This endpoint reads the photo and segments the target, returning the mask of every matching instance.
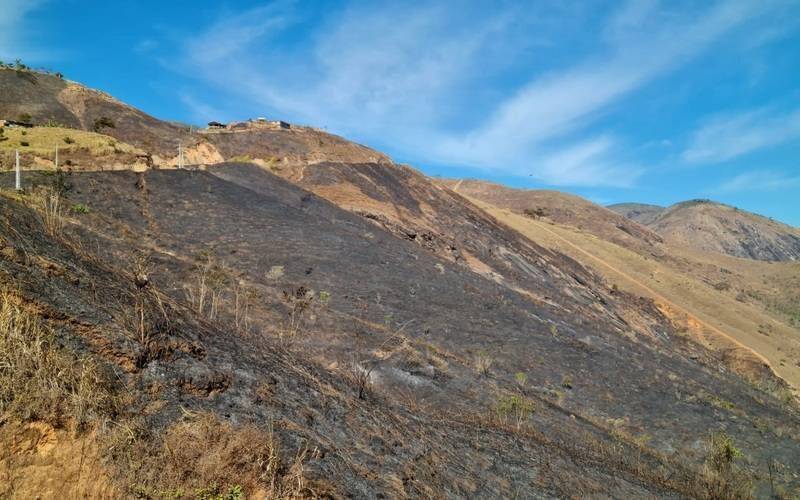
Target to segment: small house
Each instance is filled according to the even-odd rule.
[[[269,124],[272,128],[283,129],[288,129],[290,128],[290,124],[284,121],[280,120],[274,120],[269,122]]]
[[[225,124],[216,121],[212,121],[208,123],[208,129],[223,129],[225,128]]]

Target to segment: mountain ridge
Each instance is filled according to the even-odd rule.
[[[677,203],[659,210],[648,208],[643,211],[640,205],[613,205],[609,208],[640,222],[674,243],[690,246],[706,251],[719,252],[738,257],[769,261],[792,261],[800,259],[800,229],[759,214],[752,213],[733,206],[706,199],[696,199]]]

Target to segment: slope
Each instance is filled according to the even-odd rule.
[[[661,237],[648,229],[617,214],[577,196],[550,190],[531,190],[515,189],[492,183],[475,180],[437,180],[436,182],[457,192],[500,208],[506,208],[516,213],[535,218],[541,218],[587,231],[599,237],[643,253],[660,253]]]
[[[727,281],[713,281],[708,279],[708,269],[700,269],[702,258],[695,252],[672,249],[670,259],[651,259],[573,228],[533,220],[487,205],[486,209],[533,239],[549,247],[569,254],[595,269],[621,289],[651,298],[689,334],[694,335],[707,347],[729,361],[731,367],[758,373],[761,359],[766,359],[774,370],[794,387],[800,387],[800,340],[797,330],[770,314],[760,302],[743,299],[740,287],[751,287],[762,280],[764,270],[749,269],[733,259],[724,263],[722,269],[735,269],[722,274]],[[783,270],[772,270],[777,274],[798,275],[798,268],[788,263]],[[719,258],[702,264],[719,268]],[[679,267],[678,263],[692,263],[691,268]]]
[[[613,204],[605,207],[620,214],[627,218],[646,226],[652,222],[661,213],[666,209],[663,207],[656,205],[637,203],[621,203],[617,204]]]
[[[585,433],[602,442],[644,436],[652,449],[677,453],[695,464],[703,460],[702,443],[712,429],[723,427],[755,461],[768,454],[784,464],[797,463],[796,418],[775,398],[744,383],[693,342],[680,339],[654,308],[648,315],[653,322],[648,328],[624,324],[616,314],[635,300],[621,292],[587,301],[591,294],[582,284],[563,285],[563,277],[538,270],[540,292],[550,292],[550,302],[538,302],[424,249],[253,166],[239,164],[218,167],[219,172],[173,171],[74,173],[69,178],[68,206],[80,202],[92,211],[73,215],[70,224],[79,233],[82,246],[107,263],[125,267],[136,248],[150,250],[150,278],[175,301],[185,300],[211,256],[233,287],[250,295],[247,326],[200,337],[208,353],[216,341],[229,354],[207,355],[208,363],[202,370],[183,366],[183,374],[160,379],[199,393],[217,412],[230,414],[231,398],[243,398],[258,376],[247,371],[249,363],[277,341],[314,362],[323,372],[344,378],[367,369],[370,391],[388,405],[411,405],[429,417],[462,415],[454,422],[485,421],[505,398],[516,394],[537,408],[511,427],[555,435],[558,442],[572,443]],[[195,310],[210,319],[236,324],[234,294],[219,289],[216,316],[205,307]],[[194,352],[196,347],[166,336],[154,362],[173,356],[184,359],[175,349]],[[453,452],[473,457],[456,467],[473,467],[483,459],[469,451]],[[126,365],[150,367],[149,358],[128,357]],[[447,450],[449,445],[431,437],[428,450]],[[605,491],[592,481],[593,486],[574,486],[584,493]],[[763,425],[777,433],[765,448]],[[511,485],[531,484],[533,477],[526,472]],[[319,297],[298,310],[294,298],[306,298]],[[339,430],[324,428],[319,439],[339,435]],[[301,309],[302,327],[288,335]],[[357,386],[350,385],[351,397],[363,401]],[[261,373],[286,369],[252,366]],[[433,492],[453,484],[433,482]],[[517,374],[524,373],[526,381],[520,390]],[[513,475],[498,466],[505,481]],[[343,440],[334,447],[347,454]],[[327,421],[322,415],[308,421]],[[63,301],[67,291],[56,291]],[[244,175],[250,187],[240,185]]]
[[[791,261],[800,259],[800,230],[756,214],[744,211],[737,208],[706,200],[693,200],[672,205],[647,222],[648,226],[673,244],[687,246],[705,251],[711,251],[744,258],[767,261]]]
[[[678,494],[703,486],[697,472],[646,450],[635,454],[635,445],[611,437],[585,420],[575,420],[547,405],[537,410],[536,420],[553,429],[546,435],[520,423],[497,420],[481,410],[455,413],[386,391],[362,396],[343,372],[315,362],[301,349],[287,349],[278,343],[274,326],[257,335],[232,329],[233,324],[204,317],[162,291],[155,284],[183,267],[182,260],[161,252],[147,274],[155,280],[144,285],[130,267],[89,250],[96,243],[121,247],[121,241],[105,240],[76,219],[57,229],[25,205],[36,200],[2,197],[0,272],[3,318],[8,311],[13,321],[2,324],[3,340],[11,324],[36,325],[37,339],[46,331],[59,339],[48,344],[47,363],[62,355],[74,360],[72,366],[96,366],[101,374],[72,387],[66,373],[58,373],[62,394],[82,397],[81,407],[56,399],[51,404],[64,405],[54,414],[30,413],[29,399],[3,392],[0,440],[11,438],[12,445],[0,450],[4,481],[0,492],[13,498],[34,494],[50,497],[66,494],[120,494],[137,497],[239,495],[289,497],[464,496],[508,496],[522,492],[539,496],[609,494],[617,497]],[[217,201],[253,195],[207,176],[178,173],[148,176],[152,199],[159,200],[164,184],[203,187],[210,182],[218,191]],[[100,490],[91,489],[86,475],[75,484],[57,484],[58,466],[69,461],[63,454],[79,414],[84,425],[73,430],[82,441],[73,445],[91,466]],[[129,185],[130,174],[112,173],[86,179],[123,181],[116,188]],[[87,389],[105,396],[96,407],[83,398]],[[56,398],[31,386],[26,398]],[[472,389],[491,390],[491,381],[475,378]],[[287,225],[279,242],[292,243],[289,235],[301,236]],[[312,221],[295,208],[282,206],[295,219]],[[131,238],[123,245],[132,252],[136,240]],[[143,324],[128,323],[142,312]],[[0,370],[0,382],[12,374]],[[277,297],[264,297],[275,308]],[[315,240],[302,235],[297,244]]]

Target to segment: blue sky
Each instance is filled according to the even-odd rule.
[[[69,78],[103,90],[160,118],[196,123],[266,116],[322,127],[381,150],[432,175],[483,178],[522,187],[558,189],[577,193],[603,204],[627,201],[667,204],[691,198],[712,198],[800,226],[800,1],[770,0],[703,2],[636,0],[627,2],[499,1],[380,2],[376,1],[154,1],[0,0],[0,59],[21,58],[28,63],[61,71]]]

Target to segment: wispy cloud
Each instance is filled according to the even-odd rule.
[[[800,187],[800,175],[788,175],[782,172],[770,171],[754,171],[740,174],[730,179],[713,189],[712,192],[717,193],[726,193],[764,191],[773,191],[793,189]]]
[[[43,4],[45,0],[3,0],[0,10],[0,58],[7,61],[18,58],[23,58],[35,55],[30,47],[25,44],[24,35],[28,32],[24,28],[24,21],[27,14],[39,7]]]
[[[709,120],[698,130],[694,133],[689,146],[683,153],[683,160],[695,163],[714,163],[723,162],[762,149],[779,145],[786,142],[800,139],[800,108],[787,112],[768,107],[735,114],[719,115]]]
[[[183,70],[277,113],[381,145],[389,143],[404,156],[417,161],[466,166],[532,177],[554,185],[630,186],[644,170],[625,156],[626,141],[610,131],[591,130],[591,126],[632,93],[693,59],[732,30],[770,10],[770,2],[722,1],[707,8],[682,10],[651,0],[632,0],[602,22],[601,35],[589,53],[579,54],[571,65],[550,61],[537,66],[543,45],[532,40],[537,36],[519,37],[521,30],[551,41],[559,39],[563,27],[546,16],[555,7],[542,3],[534,8],[483,8],[467,2],[413,6],[405,4],[355,4],[319,24],[301,4],[287,1],[224,17],[187,43],[179,57]],[[494,93],[484,92],[487,82],[531,65],[536,69]],[[293,30],[309,31],[294,44]],[[469,10],[471,15],[453,19]],[[532,39],[523,47],[520,40]]]
[[[444,156],[467,163],[487,165],[498,162],[521,165],[521,158],[534,158],[538,149],[546,141],[578,131],[593,122],[604,109],[652,80],[695,56],[723,34],[755,13],[754,4],[724,3],[698,17],[684,13],[675,20],[665,23],[652,14],[654,7],[648,3],[642,8],[627,8],[611,20],[613,44],[610,53],[595,57],[563,71],[537,78],[525,85],[513,96],[500,104],[484,125],[463,137],[458,137],[443,144]],[[538,162],[529,160],[524,167],[538,173]],[[596,173],[596,163],[586,163],[586,175]],[[610,175],[597,177],[598,184],[615,177]],[[613,165],[614,159],[606,155],[601,162]],[[605,153],[614,149],[606,143]],[[626,34],[625,27],[636,27]],[[574,172],[581,167],[577,165],[569,170]],[[591,156],[598,161],[600,152]],[[563,179],[568,182],[572,176]]]

